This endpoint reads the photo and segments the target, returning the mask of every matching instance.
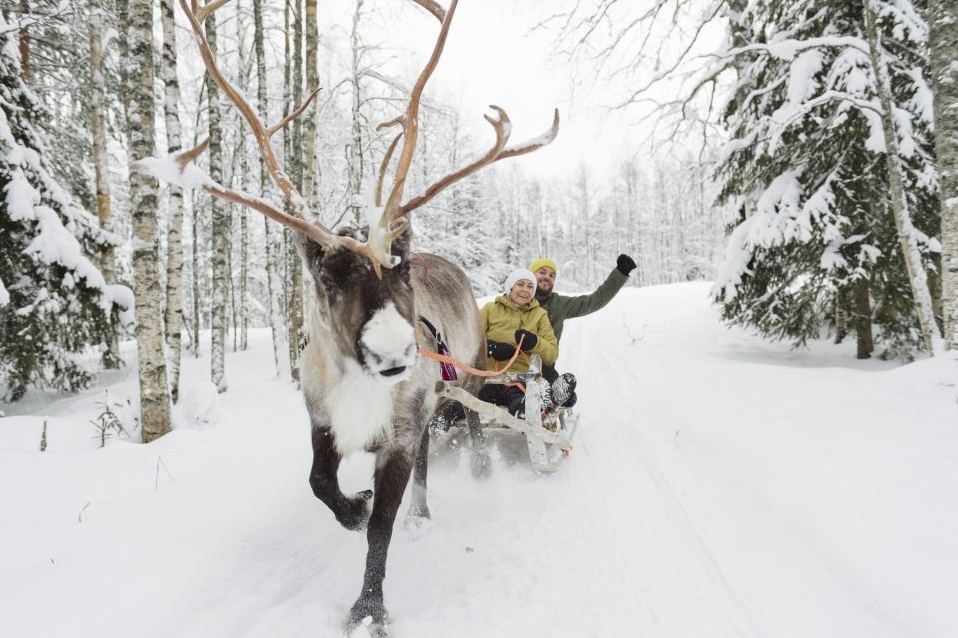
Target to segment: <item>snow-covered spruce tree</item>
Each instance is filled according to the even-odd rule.
[[[722,185],[719,201],[740,210],[740,217],[730,227],[726,257],[713,289],[726,321],[756,327],[763,335],[803,344],[833,321],[837,307],[846,311],[859,339],[858,357],[869,357],[872,325],[879,327],[877,339],[889,356],[906,356],[923,345],[913,298],[890,204],[888,168],[878,97],[866,40],[863,4],[818,0],[810,2],[752,3],[730,19],[731,41],[740,43],[726,54],[737,58],[738,85],[723,115],[731,134],[716,174]],[[902,177],[924,271],[935,275],[938,257],[936,190],[929,93],[925,82],[927,63],[924,27],[909,3],[910,13],[884,12],[880,25],[898,129]]]
[[[46,117],[33,126],[50,137],[52,148],[57,148],[60,161],[48,163],[47,169],[56,180],[70,190],[75,200],[86,210],[95,210],[91,157],[90,120],[91,77],[88,72],[90,48],[87,17],[83,13],[86,2],[64,2],[60,0],[32,0],[28,2],[3,2],[3,7],[12,7],[11,18],[15,16],[23,28],[18,35],[25,82],[46,109]]]
[[[76,205],[68,189],[54,178],[47,166],[52,160],[51,146],[33,124],[49,117],[34,93],[23,83],[16,28],[0,15],[0,280],[0,380],[6,388],[4,400],[19,400],[30,386],[48,387],[61,391],[76,391],[88,385],[93,377],[74,357],[88,347],[104,347],[116,336],[118,312],[131,308],[132,298],[128,288],[107,285],[95,263],[102,248],[120,243],[117,237],[99,230],[96,219]]]

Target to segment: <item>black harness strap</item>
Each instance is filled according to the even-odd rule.
[[[440,333],[430,321],[423,316],[419,316],[418,319],[429,331],[435,339],[437,346],[437,352],[442,355],[450,355],[450,351],[444,342]],[[442,379],[445,381],[454,381],[458,380],[458,374],[453,364],[440,362],[442,373]]]

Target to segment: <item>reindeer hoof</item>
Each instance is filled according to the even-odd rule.
[[[364,636],[363,632],[357,632],[362,626],[371,638],[389,638],[389,629],[388,617],[383,606],[374,602],[360,599],[354,604],[347,622],[345,635],[350,638],[356,631],[357,636]]]
[[[372,509],[373,490],[364,490],[346,498],[347,506],[343,512],[337,516],[337,520],[347,529],[355,531],[361,531],[365,529]]]
[[[388,626],[383,622],[378,623],[372,620],[372,616],[368,616],[358,621],[350,619],[346,624],[343,636],[346,638],[356,638],[363,637],[367,635],[371,638],[389,638]]]
[[[404,528],[408,530],[422,531],[428,529],[431,525],[431,519],[428,510],[424,513],[417,513],[409,512],[404,521]]]

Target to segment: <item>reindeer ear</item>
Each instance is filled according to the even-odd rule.
[[[410,249],[412,238],[412,232],[411,227],[407,226],[407,229],[398,237],[394,240],[391,246],[391,254],[404,260]]]
[[[321,262],[326,253],[326,251],[319,243],[302,233],[294,232],[294,239],[297,250],[310,272],[318,272]]]

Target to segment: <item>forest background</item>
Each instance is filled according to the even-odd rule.
[[[637,259],[631,286],[709,279],[725,320],[801,346],[811,338],[858,339],[858,356],[912,357],[958,346],[956,136],[958,21],[941,0],[837,2],[818,1],[625,3],[608,0],[516,3],[463,2],[444,58],[424,101],[419,161],[409,176],[413,192],[479,155],[489,142],[485,105],[496,102],[511,114],[519,140],[546,130],[554,107],[563,115],[557,143],[530,156],[495,165],[443,193],[415,215],[415,250],[443,254],[464,266],[478,296],[496,292],[506,272],[546,254],[560,263],[560,288],[586,290],[602,281],[623,251]],[[290,236],[253,212],[154,181],[130,168],[139,160],[192,147],[209,131],[213,142],[197,163],[220,183],[278,200],[240,118],[203,74],[191,33],[173,0],[22,0],[4,2],[0,27],[0,189],[0,377],[7,402],[36,387],[73,392],[88,385],[96,372],[81,365],[79,354],[98,348],[103,368],[119,365],[118,342],[136,332],[144,439],[169,430],[169,402],[177,399],[179,358],[211,348],[211,381],[224,391],[224,349],[245,349],[250,327],[272,327],[277,374],[296,377],[295,360],[302,326],[302,275]],[[319,221],[330,227],[364,223],[369,193],[391,136],[376,133],[376,124],[396,117],[432,44],[436,22],[412,3],[233,0],[208,20],[207,33],[222,70],[273,123],[322,88],[310,107],[273,139],[285,165]]]

